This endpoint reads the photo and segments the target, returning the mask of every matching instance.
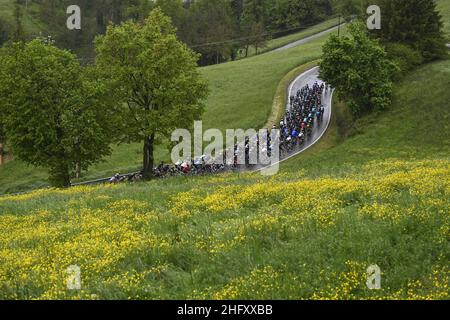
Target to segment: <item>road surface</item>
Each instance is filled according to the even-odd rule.
[[[299,149],[294,151],[286,157],[280,159],[279,163],[280,163],[303,152],[319,141],[325,132],[329,125],[331,117],[331,103],[332,93],[328,92],[324,97],[323,102],[326,106],[323,123],[320,127],[315,126],[311,138]],[[312,86],[316,80],[320,85],[322,81],[318,79],[319,68],[317,67],[304,72],[300,75],[291,83],[289,88],[288,97],[295,94],[299,89],[307,84]],[[338,29],[339,25],[321,32],[289,44],[272,51],[283,51],[306,43]],[[106,178],[96,180],[77,183],[72,184],[72,186],[87,185],[109,182],[110,177]],[[251,171],[259,171],[268,167],[261,167],[252,169]],[[289,101],[286,108],[290,107]],[[342,27],[345,24],[341,24]],[[22,194],[21,192],[16,194]]]
[[[323,136],[328,128],[331,121],[332,109],[332,99],[333,91],[328,91],[323,93],[322,102],[325,106],[325,111],[323,121],[319,127],[316,123],[313,129],[313,132],[310,138],[306,140],[302,147],[298,148],[288,155],[281,158],[280,161],[272,165],[281,163],[307,150],[319,141]],[[315,67],[298,76],[290,85],[288,91],[288,97],[296,95],[297,91],[308,84],[311,87],[316,81],[319,85],[323,83],[323,81],[319,79],[319,67]],[[290,110],[290,105],[289,98],[286,106],[286,110]],[[256,169],[253,171],[259,171],[268,168],[268,166]]]
[[[335,26],[331,28],[302,39],[292,42],[286,45],[276,49],[270,52],[276,52],[283,51],[288,49],[293,48],[311,41],[315,39],[319,38],[336,30],[338,30],[339,26]],[[342,27],[346,24],[344,23],[340,25],[341,28]]]

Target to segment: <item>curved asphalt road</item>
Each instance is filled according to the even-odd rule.
[[[319,38],[336,30],[339,28],[339,24],[338,26],[333,27],[321,32],[314,34],[310,36],[293,42],[279,48],[273,50],[270,52],[276,52],[283,51],[288,49],[293,48],[311,41],[315,39]],[[341,23],[340,27],[344,27],[345,23]]]
[[[272,166],[283,162],[307,150],[320,140],[328,128],[331,120],[332,108],[332,99],[333,91],[329,90],[322,95],[322,102],[325,106],[325,111],[323,121],[319,127],[316,121],[311,137],[303,144],[303,146],[295,150],[290,154],[279,159],[280,161],[271,165]],[[316,82],[320,85],[325,82],[319,79],[319,67],[315,67],[299,75],[290,85],[288,91],[288,97],[296,95],[297,91],[308,84],[310,87]],[[260,171],[268,168],[271,166],[266,166],[265,167],[256,169],[253,171]],[[289,100],[286,106],[286,110],[290,110],[290,103]]]
[[[323,124],[319,127],[315,126],[311,137],[304,145],[301,149],[296,150],[288,156],[281,159],[278,163],[280,163],[288,159],[297,155],[306,150],[316,143],[322,137],[329,125],[331,117],[331,102],[332,92],[328,92],[324,97],[323,101],[326,106]],[[319,84],[323,82],[318,77],[319,68],[317,67],[305,72],[298,76],[291,84],[289,88],[288,97],[295,94],[299,89],[307,84],[313,85],[316,80]],[[329,29],[289,44],[272,51],[283,51],[306,43],[329,33],[337,29],[340,26],[336,26]],[[72,184],[72,186],[93,184],[107,182],[111,177],[101,179]],[[265,167],[251,170],[252,171],[259,171],[268,167]],[[289,101],[286,108],[290,107]],[[22,194],[21,192],[16,194]]]
[[[300,151],[302,151],[308,148],[317,142],[323,135],[327,129],[331,120],[332,106],[332,91],[328,90],[328,91],[323,93],[322,102],[325,106],[325,111],[323,119],[321,126],[315,125],[313,131],[311,138],[307,141],[305,145]],[[308,84],[310,87],[316,82],[320,85],[325,82],[319,79],[319,67],[315,67],[298,76],[291,84],[289,88],[289,97],[296,94],[300,89]],[[287,109],[290,109],[290,104],[288,102]]]
[[[321,126],[314,125],[313,133],[309,140],[300,148],[294,151],[290,154],[280,159],[279,164],[307,150],[319,141],[325,133],[330,124],[332,111],[332,99],[333,91],[329,91],[323,94],[323,103],[326,107],[325,109],[324,120]],[[325,82],[319,79],[319,67],[315,67],[299,75],[290,85],[288,91],[288,102],[285,110],[290,110],[290,105],[289,100],[291,96],[295,95],[297,91],[308,84],[312,86],[316,81],[320,84]],[[289,44],[273,51],[281,51],[298,46],[337,29],[338,26],[324,31],[320,33]],[[260,171],[271,166],[266,166],[266,167],[256,169],[253,171]],[[450,43],[446,45],[450,50]]]

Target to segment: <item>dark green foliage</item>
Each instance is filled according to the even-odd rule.
[[[383,48],[379,45],[377,41],[370,39],[364,25],[359,23],[353,23],[349,28],[351,36],[346,36],[342,37],[332,36],[323,47],[323,53],[320,72],[321,78],[334,87],[341,98],[348,102],[354,113],[359,114],[375,110],[385,109],[391,102],[392,83],[391,79],[396,67],[391,61],[389,61]]]
[[[422,55],[425,61],[429,61],[443,57],[446,54],[445,41],[442,29],[443,25],[441,17],[436,7],[436,0],[369,0],[367,4],[377,4],[381,7],[382,25],[381,30],[374,30],[372,33],[384,42],[393,42],[406,44],[419,51]]]
[[[107,27],[110,22],[117,24],[128,19],[132,19],[140,21],[144,20],[152,6],[152,2],[143,0],[100,0],[102,1],[80,0],[75,1],[69,0],[42,0],[40,7],[40,20],[44,22],[48,27],[51,36],[55,39],[58,46],[72,50],[82,57],[84,62],[92,62],[94,57],[93,40],[97,34],[101,34],[105,32]],[[74,4],[80,6],[82,18],[81,30],[68,30],[66,26],[66,21],[68,17],[66,13],[66,8]]]
[[[245,55],[247,58],[249,49],[251,46],[255,47],[257,54],[259,48],[263,48],[266,44],[270,37],[269,33],[266,29],[264,22],[263,8],[262,4],[252,0],[247,0],[243,2],[243,9],[242,14],[240,20],[239,30],[242,37],[241,46],[244,49]]]
[[[137,22],[143,22],[151,10],[158,6],[172,19],[172,23],[177,29],[177,36],[190,47],[201,55],[199,63],[203,65],[215,64],[219,62],[235,59],[239,50],[251,47],[261,49],[272,34],[279,37],[296,31],[300,28],[322,21],[334,13],[331,0],[198,0],[194,1],[172,0],[101,0],[97,1],[85,0],[72,1],[68,0],[39,0],[32,3],[37,7],[33,9],[33,19],[40,21],[45,28],[33,30],[21,36],[30,39],[41,32],[45,35],[50,35],[55,40],[58,47],[69,49],[81,57],[83,63],[93,63],[95,56],[93,41],[96,35],[105,33],[107,27],[110,22],[116,25],[130,19]],[[75,4],[81,6],[82,22],[81,30],[67,30],[66,25],[66,7]],[[16,8],[19,15],[25,12],[25,4],[23,0]],[[20,23],[15,23],[19,28],[20,33],[25,31]],[[0,46],[2,29],[0,22]],[[17,22],[24,20],[18,17]],[[32,14],[28,10],[26,15]],[[13,35],[8,33],[9,38]]]
[[[387,57],[396,64],[399,68],[399,72],[396,77],[398,79],[414,69],[423,63],[423,58],[420,52],[414,49],[407,45],[399,43],[386,43],[385,48],[387,53]]]
[[[3,165],[5,152],[4,148],[6,140],[6,135],[4,131],[4,126],[3,122],[4,118],[4,115],[2,115],[1,104],[0,106],[0,165]]]
[[[176,128],[188,128],[193,125],[193,121],[199,119],[204,109],[203,100],[207,95],[207,86],[201,77],[197,64],[198,56],[177,39],[175,31],[168,17],[163,14],[157,7],[150,15],[143,25],[129,21],[118,26],[109,26],[105,35],[96,38],[97,64],[98,70],[110,84],[111,92],[116,93],[116,99],[127,106],[117,111],[121,113],[121,136],[125,142],[144,142],[144,156],[143,167],[145,177],[149,178],[153,175],[154,146],[160,138],[167,138]]]
[[[8,142],[16,157],[30,164],[48,168],[51,176],[50,181],[55,187],[64,187],[70,185],[70,173],[77,165],[82,169],[87,169],[88,166],[101,160],[103,156],[109,153],[112,136],[109,131],[110,113],[109,107],[112,103],[102,83],[97,82],[89,70],[82,69],[75,56],[67,51],[58,49],[46,41],[37,39],[25,44],[16,44],[6,48],[0,64],[0,110]]]
[[[365,14],[365,11],[363,6],[361,6],[361,1],[359,0],[335,0],[334,3],[335,3],[336,11],[344,18],[349,21],[354,16],[360,16]]]

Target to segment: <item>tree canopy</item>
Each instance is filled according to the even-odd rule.
[[[0,63],[0,109],[2,113],[2,120],[9,145],[13,150],[16,157],[30,164],[49,168],[52,186],[65,187],[70,185],[70,174],[77,165],[86,170],[89,165],[101,160],[104,155],[109,153],[112,136],[109,129],[110,100],[101,82],[96,82],[89,69],[83,69],[73,54],[55,47],[48,41],[37,39],[26,44],[18,43],[6,48]]]
[[[370,38],[364,23],[354,23],[349,26],[350,36],[339,37],[335,35],[331,36],[324,46],[322,60],[320,63],[320,77],[336,89],[339,97],[348,102],[353,111],[357,114],[386,108],[391,103],[392,83],[392,76],[396,66],[388,59],[383,47],[377,41]]]
[[[94,62],[93,40],[97,34],[104,34],[109,23],[117,25],[130,19],[136,22],[143,22],[151,10],[159,6],[166,15],[170,17],[177,30],[178,37],[195,51],[201,54],[199,64],[204,65],[235,59],[240,49],[244,49],[248,46],[262,47],[271,34],[280,35],[295,31],[300,28],[322,21],[333,14],[332,0],[191,0],[101,0],[96,1],[86,0],[77,0],[76,4],[81,7],[82,17],[82,23],[81,30],[67,30],[66,25],[66,8],[74,3],[70,0],[40,0],[35,2],[33,10],[37,11],[40,28],[27,33],[27,38],[41,32],[54,38],[58,46],[71,50],[83,59],[84,64]],[[2,28],[4,37],[14,37],[18,29],[23,36],[23,30],[21,22],[21,14],[25,9],[23,0],[21,5],[16,6],[18,16],[12,29],[0,23],[0,44],[2,40]],[[244,38],[250,41],[239,41]]]
[[[97,68],[110,85],[110,91],[115,93],[116,100],[122,102],[124,106],[119,110],[122,119],[121,136],[123,141],[144,142],[143,155],[144,178],[152,177],[154,144],[169,136],[174,129],[191,127],[194,120],[200,119],[204,108],[202,101],[207,96],[207,85],[201,78],[197,65],[198,56],[177,38],[175,29],[171,24],[170,18],[164,15],[160,9],[154,9],[142,25],[131,20],[118,26],[110,25],[107,30],[105,35],[96,38]]]
[[[432,60],[442,57],[446,54],[445,41],[442,29],[443,25],[441,17],[437,9],[435,0],[369,0],[367,3],[380,5],[382,16],[382,28],[379,30],[374,30],[372,33],[383,42],[400,43],[408,45],[421,53],[426,62]]]

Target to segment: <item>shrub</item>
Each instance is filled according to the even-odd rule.
[[[349,25],[350,36],[339,37],[335,36],[331,36],[324,46],[323,51],[322,60],[320,64],[320,78],[328,83],[335,88],[339,97],[347,102],[350,107],[355,114],[363,114],[372,111],[385,109],[391,104],[392,82],[392,78],[397,68],[388,58],[384,49],[377,41],[370,38],[364,25],[357,23]]]
[[[423,63],[423,58],[420,52],[407,45],[398,43],[388,43],[384,46],[387,53],[387,57],[396,64],[400,68],[399,73],[395,76],[398,78],[403,75],[410,71],[411,71]]]

